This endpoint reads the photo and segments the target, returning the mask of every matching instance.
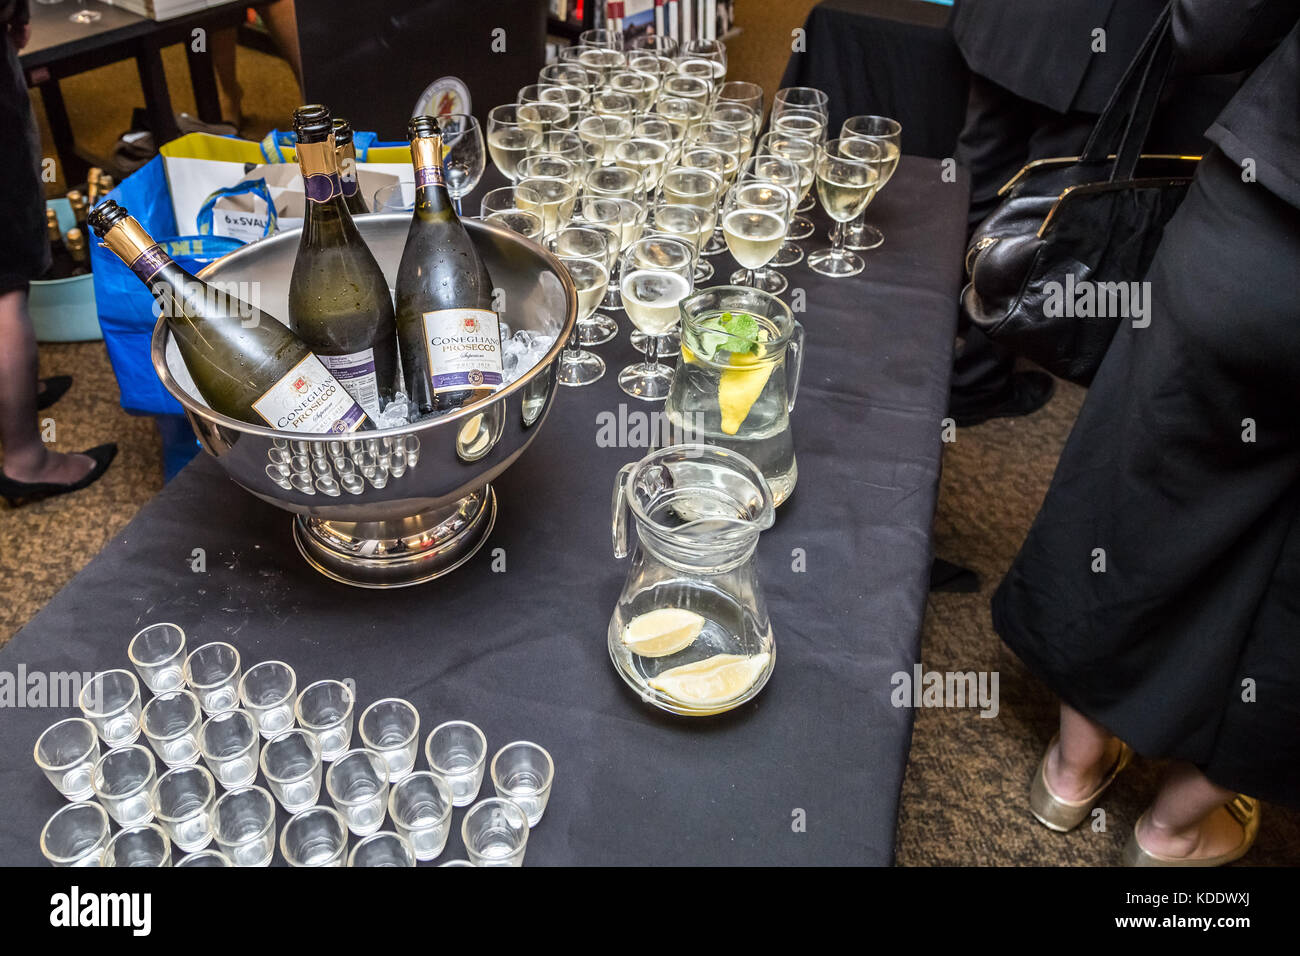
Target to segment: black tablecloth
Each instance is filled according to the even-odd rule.
[[[952,8],[916,0],[824,0],[812,9],[805,24],[806,49],[791,56],[781,86],[812,86],[829,94],[830,129],[837,132],[846,117],[862,114],[887,115],[901,122],[904,153],[935,158],[952,157],[965,114],[968,70],[946,26]]]
[[[787,271],[793,286],[807,290],[807,357],[793,422],[800,471],[798,487],[758,546],[759,562],[777,644],[775,675],[754,703],[709,720],[672,717],[642,704],[615,673],[606,653],[606,626],[628,567],[611,556],[609,507],[614,473],[645,450],[596,447],[599,411],[653,409],[620,393],[615,374],[634,357],[625,335],[600,350],[611,369],[595,386],[563,390],[535,445],[496,483],[501,514],[483,553],[445,579],[405,590],[376,593],[329,582],[304,564],[291,542],[289,517],[236,488],[206,455],[187,467],[0,654],[0,671],[88,671],[127,666],[126,642],[145,623],[174,620],[188,631],[190,647],[212,640],[232,641],[246,664],[277,658],[296,667],[300,686],[327,677],[356,679],[359,709],[382,696],[407,697],[421,710],[421,740],[437,722],[466,717],[484,728],[491,751],[515,738],[535,739],[554,754],[557,780],[546,816],[529,838],[527,864],[886,864],[892,860],[897,804],[910,738],[912,712],[890,706],[891,675],[916,661],[930,562],[929,534],[936,497],[967,198],[965,184],[943,184],[938,162],[907,157],[871,212],[888,237],[861,277],[823,280],[801,265]],[[61,800],[32,761],[35,737],[65,710],[16,709],[0,715],[0,863],[39,863],[38,833]],[[445,859],[463,856],[457,811]],[[190,570],[195,548],[206,553],[206,572]],[[792,571],[794,548],[805,552],[807,572]],[[504,549],[505,572],[493,572],[492,550]],[[70,498],[67,520],[90,520]],[[824,227],[808,247],[824,244]]]

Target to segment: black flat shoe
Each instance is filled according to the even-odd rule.
[[[69,390],[73,383],[72,376],[55,376],[39,380],[45,386],[37,392],[37,410],[43,410],[53,405]]]
[[[106,471],[117,453],[117,445],[109,443],[79,453],[90,457],[95,463],[91,470],[80,480],[67,484],[44,482],[21,482],[0,474],[0,496],[6,499],[12,508],[23,503],[77,491],[89,486],[99,479]]]
[[[994,418],[1005,418],[1025,416],[1037,411],[1049,401],[1055,391],[1055,379],[1046,373],[1039,371],[1024,371],[1015,373],[1012,377],[1010,396],[999,401],[974,403],[963,402],[955,394],[950,401],[949,413],[958,427],[968,427],[980,424]]]

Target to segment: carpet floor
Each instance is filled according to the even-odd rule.
[[[1084,393],[1064,384],[1045,408],[1029,418],[996,421],[962,431],[948,448],[935,527],[935,553],[977,570],[983,583],[979,593],[931,595],[923,630],[922,663],[927,670],[999,672],[1000,711],[996,719],[982,719],[974,709],[919,709],[902,796],[896,857],[900,865],[1112,865],[1159,781],[1159,763],[1137,759],[1104,798],[1105,830],[1086,827],[1062,836],[1035,824],[1027,808],[1028,783],[1056,723],[1055,700],[1000,642],[991,627],[987,602],[1010,564],[1040,504]],[[152,421],[126,415],[118,405],[118,390],[101,343],[42,345],[41,375],[72,374],[78,379],[72,393],[42,415],[54,421],[57,451],[77,450],[115,440],[121,453],[103,480],[75,495],[13,509],[0,505],[0,644],[7,640],[113,537],[161,487],[160,445]],[[771,94],[776,89],[789,52],[791,31],[803,22],[813,0],[741,0],[741,35],[729,41],[730,76],[760,83]],[[79,141],[96,153],[107,153],[142,98],[132,63],[105,67],[64,81],[65,97]],[[299,100],[289,67],[274,57],[241,48],[238,73],[245,92],[245,134],[258,135],[283,123]],[[1266,806],[1259,841],[1242,864],[1300,865],[1300,812]],[[176,109],[194,111],[183,52],[174,47],[163,54]],[[37,97],[33,98],[49,155],[54,155]],[[125,642],[130,635],[105,635],[105,639]],[[67,189],[58,182],[51,196]]]

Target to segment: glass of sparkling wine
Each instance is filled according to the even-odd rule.
[[[646,235],[669,236],[683,241],[690,247],[695,258],[695,270],[693,274],[693,284],[700,280],[699,268],[703,260],[698,251],[711,233],[716,210],[691,205],[660,202],[650,211],[645,231]],[[660,356],[676,355],[680,350],[680,337],[677,330],[673,329],[659,337],[658,346]],[[650,336],[638,331],[631,335],[632,346],[645,353]],[[710,266],[709,275],[713,274]]]
[[[790,210],[787,219],[787,231],[800,195],[799,190],[802,175],[797,165],[790,161],[774,155],[760,155],[752,158],[746,163],[737,180],[740,184],[763,183],[785,190],[789,198]],[[789,286],[784,277],[773,270],[771,266],[785,267],[796,264],[803,259],[803,251],[786,238],[768,263],[754,273],[755,287],[774,295],[783,291]],[[746,284],[744,271],[733,273],[731,280],[733,284]]]
[[[658,362],[660,337],[674,328],[679,320],[678,303],[692,292],[695,254],[690,244],[679,238],[664,236],[644,236],[631,244],[622,256],[620,286],[625,310],[636,328],[649,336],[645,362],[630,365],[619,374],[619,385],[626,394],[644,400],[660,400],[667,397],[672,378],[672,369]]]
[[[631,117],[590,113],[580,119],[577,128],[577,134],[593,151],[598,159],[598,165],[612,165],[615,160],[614,154],[617,146],[631,137],[633,125]]]
[[[501,225],[535,242],[541,241],[543,226],[542,218],[536,210],[541,206],[541,196],[526,186],[507,186],[488,191],[481,200],[481,217],[484,221]]]
[[[847,223],[860,213],[869,202],[878,184],[882,151],[875,143],[864,139],[833,139],[824,144],[819,154],[816,171],[816,184],[819,198],[828,215],[838,223]],[[832,277],[854,276],[864,269],[863,259],[844,247],[844,229],[837,229],[834,234],[832,247],[808,255],[808,266],[820,274]]]
[[[759,154],[777,156],[794,163],[799,171],[799,200],[796,211],[802,208],[815,180],[816,163],[819,146],[817,141],[780,132],[770,132],[761,139],[758,148]],[[796,214],[787,233],[787,244],[811,236],[815,230],[814,224],[805,216]],[[802,256],[801,252],[799,256],[788,263],[774,262],[777,266],[796,263]]]
[[[841,138],[863,138],[875,143],[881,148],[882,156],[879,166],[879,182],[874,192],[878,193],[888,182],[896,169],[901,157],[901,125],[891,118],[871,115],[861,115],[848,118],[841,128]],[[842,227],[847,230],[845,245],[849,250],[869,250],[879,247],[884,241],[883,233],[877,228],[865,222],[865,208],[855,220]]]
[[[790,193],[783,187],[762,181],[738,182],[728,193],[723,209],[722,228],[728,249],[743,269],[731,277],[733,284],[758,287],[756,272],[770,261],[784,242],[786,229],[792,212]]]
[[[520,120],[518,104],[508,104],[492,108],[488,113],[487,142],[488,151],[495,166],[512,182],[517,183],[520,178],[517,167],[520,161],[542,141],[542,130],[525,124]]]
[[[605,371],[605,363],[600,357],[582,348],[582,329],[596,311],[605,294],[609,278],[608,253],[610,236],[602,230],[588,227],[567,227],[558,231],[547,244],[565,267],[576,288],[578,300],[577,322],[566,348],[562,353],[557,379],[561,384],[573,386],[589,385],[602,377]]]
[[[572,216],[577,193],[572,181],[566,178],[533,176],[520,180],[519,186],[526,190],[517,194],[516,199],[522,209],[536,213],[541,217],[543,236],[549,236],[568,223]],[[534,206],[530,197],[534,194],[540,198]]]

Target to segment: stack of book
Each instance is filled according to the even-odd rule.
[[[683,42],[698,39],[718,39],[726,36],[734,24],[734,0],[610,0],[606,5],[607,22],[611,28],[621,30],[626,38],[649,34],[666,35]]]

